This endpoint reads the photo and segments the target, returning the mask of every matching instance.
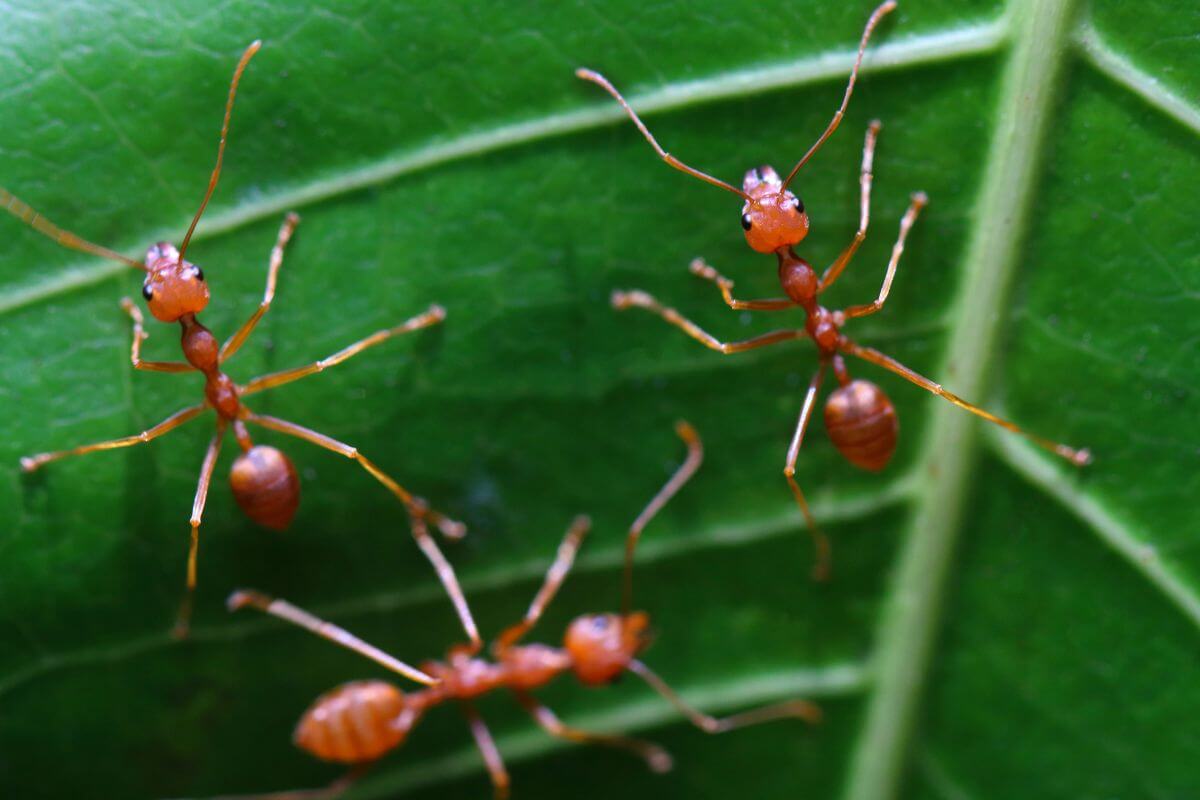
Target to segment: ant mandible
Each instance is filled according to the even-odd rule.
[[[565,580],[591,523],[587,516],[578,517],[571,523],[541,586],[522,621],[504,630],[492,645],[492,660],[479,657],[476,644],[451,648],[445,661],[427,661],[417,671],[341,628],[291,604],[251,590],[235,591],[228,599],[230,611],[250,606],[302,627],[425,685],[409,694],[382,680],[348,682],[320,696],[305,712],[294,730],[293,743],[319,758],[350,766],[352,771],[323,790],[265,794],[275,800],[332,796],[342,792],[382,755],[402,745],[426,711],[453,700],[460,706],[488,769],[497,799],[508,797],[509,779],[496,745],[473,703],[478,697],[505,688],[549,735],[575,742],[620,748],[642,758],[651,770],[661,773],[672,768],[671,756],[657,744],[623,736],[590,732],[566,725],[531,693],[568,671],[586,686],[609,685],[627,671],[640,677],[702,731],[715,734],[780,718],[798,718],[817,723],[822,715],[817,705],[798,699],[768,705],[723,718],[709,716],[691,707],[638,657],[650,641],[648,614],[632,610],[632,560],[639,537],[649,522],[695,473],[703,458],[701,441],[691,425],[680,421],[675,430],[688,447],[686,459],[636,518],[627,534],[622,613],[583,614],[568,625],[562,648],[544,644],[519,644],[522,637],[532,629]]]
[[[614,291],[610,302],[619,310],[637,306],[653,312],[704,345],[725,355],[809,337],[818,349],[819,365],[809,384],[788,451],[783,472],[813,540],[816,553],[813,575],[819,580],[829,576],[829,543],[815,521],[793,472],[824,374],[831,366],[839,384],[826,401],[824,417],[829,436],[840,453],[855,466],[872,471],[882,470],[894,454],[899,425],[893,403],[874,382],[851,378],[843,357],[850,354],[879,366],[996,425],[1029,438],[1033,442],[1081,467],[1090,461],[1090,453],[1037,436],[961,398],[881,352],[854,342],[840,331],[847,320],[879,312],[886,301],[908,233],[928,198],[923,192],[914,193],[902,220],[878,296],[873,302],[830,312],[816,298],[836,282],[865,238],[868,224],[874,150],[881,122],[871,121],[865,136],[860,177],[861,190],[859,227],[853,239],[819,278],[811,265],[792,250],[809,232],[809,220],[802,200],[788,188],[794,177],[839,126],[849,101],[868,40],[879,20],[898,5],[890,0],[875,8],[865,26],[843,100],[824,131],[783,180],[771,166],[748,170],[740,189],[685,164],[663,149],[617,89],[603,76],[586,68],[577,70],[576,75],[605,89],[621,106],[660,157],[672,167],[743,198],[741,221],[748,245],[757,252],[777,256],[779,281],[786,297],[751,300],[734,299],[733,283],[700,258],[691,261],[690,272],[717,285],[726,304],[738,311],[781,311],[799,306],[806,314],[805,328],[772,331],[743,341],[722,342],[642,290]]]
[[[200,268],[184,259],[189,242],[218,182],[237,87],[247,64],[262,45],[258,40],[247,47],[236,66],[229,90],[216,161],[204,198],[179,248],[162,241],[150,247],[141,263],[59,228],[9,192],[0,187],[0,205],[31,227],[66,247],[122,262],[147,274],[141,291],[153,316],[163,322],[181,324],[184,362],[143,361],[140,357],[141,343],[147,338],[140,309],[127,297],[120,304],[132,319],[131,363],[138,370],[177,373],[199,371],[204,375],[204,401],[179,411],[137,435],[21,458],[21,466],[27,473],[65,457],[141,444],[163,436],[211,408],[217,413],[216,430],[203,459],[190,521],[191,533],[186,576],[186,590],[173,631],[177,637],[187,636],[195,587],[199,532],[209,487],[226,427],[230,427],[242,451],[231,467],[230,483],[234,498],[248,517],[267,528],[282,530],[289,526],[299,503],[300,484],[292,461],[275,447],[254,444],[246,427],[250,423],[310,442],[356,461],[405,505],[417,543],[433,565],[456,609],[468,637],[478,641],[478,633],[453,570],[427,529],[430,521],[448,538],[462,538],[465,526],[428,507],[424,501],[409,492],[353,446],[288,421],[251,412],[242,398],[319,373],[395,336],[441,323],[446,313],[438,304],[396,327],[377,332],[315,363],[254,378],[241,386],[222,372],[222,366],[240,349],[270,307],[285,249],[300,218],[292,212],[287,215],[271,252],[265,292],[257,311],[222,345],[195,316],[208,305],[209,291]]]

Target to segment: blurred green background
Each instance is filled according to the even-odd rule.
[[[448,548],[486,634],[521,615],[572,515],[592,513],[597,529],[535,638],[554,642],[572,615],[617,606],[623,529],[683,455],[670,426],[684,416],[706,437],[707,464],[646,534],[637,577],[637,603],[652,613],[659,635],[645,660],[706,710],[725,711],[800,693],[822,699],[828,721],[816,729],[783,722],[714,739],[693,730],[638,681],[587,691],[566,678],[543,695],[566,721],[655,738],[675,753],[676,771],[659,777],[623,754],[550,741],[504,696],[481,704],[523,797],[629,797],[1178,798],[1200,796],[1200,547],[1197,543],[1200,242],[1195,210],[1200,170],[1200,8],[1184,2],[1066,4],[1062,30],[1029,23],[1059,3],[908,1],[881,25],[844,125],[797,181],[815,227],[800,251],[816,264],[828,263],[854,234],[862,130],[882,118],[869,239],[827,302],[836,307],[873,299],[910,191],[929,192],[886,309],[846,331],[1046,435],[1092,447],[1097,462],[1080,473],[974,423],[947,422],[935,399],[868,365],[852,365],[895,399],[903,431],[894,464],[877,476],[843,463],[815,423],[797,473],[834,541],[835,580],[811,584],[809,546],[779,469],[814,359],[805,342],[723,358],[645,314],[612,312],[611,288],[644,287],[726,340],[773,328],[780,317],[732,313],[685,265],[703,254],[750,296],[775,294],[774,261],[744,247],[735,199],[663,167],[601,92],[571,75],[582,64],[603,70],[632,97],[669,151],[732,182],[760,162],[787,169],[822,129],[838,101],[869,3],[339,3],[323,9],[282,2],[16,2],[0,7],[0,183],[81,236],[137,255],[158,238],[179,239],[205,188],[230,71],[247,42],[265,40],[242,84],[221,185],[189,256],[204,267],[214,298],[202,321],[226,336],[258,305],[273,237],[286,209],[302,213],[273,309],[229,369],[235,380],[310,361],[440,301],[450,314],[443,326],[384,345],[324,375],[253,399],[252,406],[355,444],[399,480],[470,524],[470,538]],[[182,645],[167,636],[182,586],[190,500],[212,417],[150,445],[18,473],[19,455],[135,432],[200,397],[197,377],[131,373],[121,296],[138,296],[139,276],[60,248],[5,216],[0,230],[0,785],[8,797],[193,797],[320,785],[339,773],[290,746],[290,728],[315,695],[346,679],[387,676],[375,666],[301,632],[221,606],[231,588],[254,585],[326,615],[407,660],[436,656],[460,637],[452,612],[391,497],[350,461],[266,432],[258,439],[287,448],[302,476],[304,498],[291,531],[268,533],[242,517],[226,488],[227,447],[205,515],[195,636]],[[449,708],[433,715],[356,790],[355,797],[489,797],[490,788],[463,721]],[[949,575],[896,572],[947,502],[952,509],[933,530]],[[1000,205],[1006,138],[1041,119],[1047,134],[1016,154],[1021,192]],[[936,636],[928,665],[895,634],[899,617]],[[176,330],[151,322],[147,358],[177,358]],[[1011,292],[984,291],[993,268],[1011,279]],[[1021,72],[1048,52],[1060,75]],[[913,663],[925,692],[896,682]],[[982,321],[999,325],[995,341],[969,333]]]

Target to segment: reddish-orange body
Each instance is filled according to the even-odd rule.
[[[451,701],[468,702],[503,688],[524,693],[541,688],[568,670],[587,686],[606,685],[623,673],[646,643],[647,614],[638,611],[630,615],[598,614],[581,616],[569,626],[562,649],[542,644],[499,646],[494,660],[483,658],[464,647],[453,648],[444,660],[421,663],[420,669],[439,683],[406,693],[384,681],[358,681],[346,683],[319,697],[302,716],[292,738],[297,746],[324,760],[346,764],[365,764],[404,742],[410,730],[429,709]]]
[[[611,304],[618,309],[638,307],[651,311],[711,349],[729,354],[808,337],[816,345],[819,365],[809,385],[794,431],[783,472],[816,546],[815,578],[828,575],[829,546],[817,527],[795,475],[795,467],[823,376],[831,367],[839,386],[826,401],[824,417],[829,436],[838,451],[856,467],[880,471],[891,459],[896,449],[898,423],[894,405],[884,392],[871,381],[851,379],[843,356],[851,355],[876,364],[984,419],[1030,438],[1033,442],[1079,466],[1088,463],[1091,454],[1026,432],[1014,424],[964,400],[877,350],[859,345],[841,333],[848,319],[874,314],[884,307],[910,229],[928,200],[923,192],[915,192],[902,221],[878,296],[873,302],[832,311],[817,302],[819,295],[835,283],[866,238],[874,153],[880,122],[870,122],[862,151],[859,227],[853,239],[821,275],[793,250],[809,233],[809,219],[803,202],[788,187],[801,169],[840,125],[845,113],[871,32],[882,18],[896,8],[896,0],[885,0],[869,16],[840,106],[822,134],[783,179],[769,165],[746,171],[741,189],[690,166],[664,150],[627,101],[607,78],[589,69],[577,69],[576,76],[600,86],[618,102],[659,157],[676,169],[739,196],[743,201],[740,220],[748,246],[756,252],[776,255],[778,280],[786,298],[739,300],[732,295],[733,283],[699,258],[692,262],[691,272],[716,284],[727,304],[735,310],[780,311],[799,307],[805,315],[804,328],[776,330],[741,341],[723,342],[642,290],[613,291]]]
[[[473,701],[490,693],[507,689],[548,734],[574,742],[586,742],[624,749],[642,758],[650,769],[661,772],[671,768],[670,754],[655,744],[614,734],[595,733],[565,725],[533,693],[567,671],[587,686],[605,686],[627,672],[642,678],[704,732],[718,733],[777,719],[796,718],[814,722],[820,719],[820,709],[805,700],[794,699],[757,708],[725,718],[713,718],[691,707],[637,657],[649,642],[649,617],[643,612],[631,612],[633,553],[642,531],[657,512],[693,476],[702,459],[702,446],[697,434],[687,423],[678,423],[677,432],[688,446],[688,457],[632,523],[626,538],[625,589],[622,613],[587,614],[576,618],[568,627],[561,646],[518,643],[531,630],[564,581],[591,522],[584,516],[574,520],[523,620],[502,632],[493,645],[490,658],[481,657],[478,644],[453,647],[444,660],[426,662],[417,670],[341,628],[284,601],[250,590],[236,591],[227,602],[231,610],[250,606],[288,621],[365,656],[424,685],[408,693],[380,680],[348,682],[320,696],[304,713],[294,731],[294,744],[321,759],[354,767],[349,774],[318,793],[323,797],[332,797],[352,783],[372,761],[405,742],[412,729],[430,709],[451,701],[463,710],[491,777],[497,798],[508,797],[509,779],[499,752]],[[313,796],[312,792],[261,795],[265,798]]]

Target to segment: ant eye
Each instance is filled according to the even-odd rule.
[[[751,214],[747,213],[742,215],[741,220],[741,224],[744,230],[750,230],[752,226],[752,219]]]
[[[147,301],[151,300],[153,293],[151,285],[148,283],[144,283],[142,291],[143,296]]]
[[[801,198],[797,197],[795,201],[796,212],[801,214],[805,212],[805,207],[803,202]]]
[[[196,280],[200,281],[204,281],[204,275],[202,269],[198,267],[194,267],[194,276]]]
[[[593,629],[599,632],[606,630],[608,626],[609,622],[608,618],[602,615],[598,615],[593,617],[591,622]]]

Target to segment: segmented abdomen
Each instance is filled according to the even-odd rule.
[[[258,444],[238,457],[231,468],[230,483],[235,499],[244,512],[254,521],[266,527],[276,530],[282,530],[288,527],[298,506],[300,489],[295,467],[287,456],[273,447]]]
[[[847,460],[863,469],[877,471],[885,467],[895,452],[898,424],[893,404],[878,386],[866,380],[855,380],[831,393],[825,405],[825,422],[831,440]]]
[[[372,761],[400,744],[407,734],[407,729],[397,723],[405,704],[404,693],[384,681],[359,681],[344,684],[320,696],[303,715],[294,732],[293,741],[299,747],[324,760],[348,764]]]

